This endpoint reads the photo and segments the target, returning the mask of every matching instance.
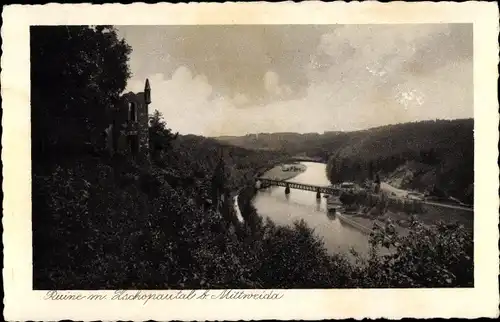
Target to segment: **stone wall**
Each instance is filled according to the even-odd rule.
[[[149,123],[148,106],[145,102],[144,97],[144,93],[134,93],[130,92],[123,95],[119,104],[115,107],[112,117],[113,121],[107,129],[108,137],[107,147],[112,150],[112,153],[132,154],[133,149],[132,144],[136,136],[138,144],[136,157],[139,162],[149,162]],[[131,117],[131,104],[135,105],[135,122]]]

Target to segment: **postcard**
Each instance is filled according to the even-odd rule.
[[[1,74],[3,110],[2,122],[4,285],[5,320],[257,320],[261,319],[296,320],[387,318],[461,318],[498,317],[499,232],[498,103],[497,97],[499,12],[496,4],[481,2],[308,3],[275,3],[83,4],[11,5],[3,9]]]

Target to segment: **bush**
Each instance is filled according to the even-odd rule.
[[[441,223],[435,227],[426,227],[412,219],[410,225],[410,232],[408,236],[399,236],[396,232],[393,224],[389,222],[386,226],[376,228],[376,232],[371,237],[371,251],[369,259],[365,261],[363,266],[357,270],[356,275],[362,285],[366,287],[473,287],[474,283],[473,274],[473,236],[462,227],[455,225],[446,225]],[[379,246],[391,249],[391,254],[382,256],[377,250]]]
[[[349,205],[353,204],[356,200],[356,196],[352,193],[346,192],[344,192],[340,195],[339,200],[345,205]]]

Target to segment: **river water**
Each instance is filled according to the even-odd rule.
[[[368,241],[368,236],[355,228],[340,221],[337,217],[327,214],[326,205],[326,198],[316,199],[316,192],[305,191],[296,189],[291,189],[289,196],[285,195],[285,187],[271,187],[259,191],[254,199],[254,206],[260,215],[272,219],[277,225],[292,225],[294,221],[302,219],[307,223],[324,242],[326,247],[330,253],[348,253],[351,248],[355,249],[359,254],[366,254],[369,248]],[[321,163],[305,162],[300,162],[307,167],[306,171],[287,181],[314,185],[321,185],[328,186],[330,183],[326,176],[326,165]]]

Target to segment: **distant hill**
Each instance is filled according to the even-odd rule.
[[[356,157],[392,155],[397,151],[417,150],[429,148],[441,148],[452,149],[461,144],[473,143],[473,119],[463,119],[459,120],[447,120],[425,121],[383,126],[360,131],[348,132],[340,132],[332,131],[321,134],[317,133],[302,134],[298,133],[266,133],[250,134],[243,136],[221,136],[214,139],[233,145],[249,149],[264,149],[285,150],[291,153],[305,153],[310,156],[321,156],[325,152],[339,154],[343,156]]]
[[[425,121],[385,126],[352,132],[329,132],[322,134],[276,133],[264,133],[248,135],[240,137],[226,137],[216,138],[220,141],[249,149],[271,149],[285,151],[291,155],[302,154],[312,157],[320,157],[324,160],[335,160],[341,169],[332,180],[361,180],[369,176],[370,169],[388,177],[395,182],[401,181],[403,186],[410,188],[432,189],[428,186],[437,186],[455,196],[471,202],[473,191],[473,178],[474,140],[473,133],[474,123],[473,119],[462,119],[458,120],[447,120]],[[405,170],[405,180],[399,180],[392,172],[411,161],[412,163]],[[398,173],[402,173],[403,169],[399,168]]]
[[[249,149],[260,150],[285,150],[290,151],[301,150],[302,146],[311,140],[316,140],[320,139],[322,135],[315,133],[311,133],[303,134],[287,132],[280,133],[266,133],[250,134],[243,136],[227,136],[217,137],[216,139],[222,142]]]

